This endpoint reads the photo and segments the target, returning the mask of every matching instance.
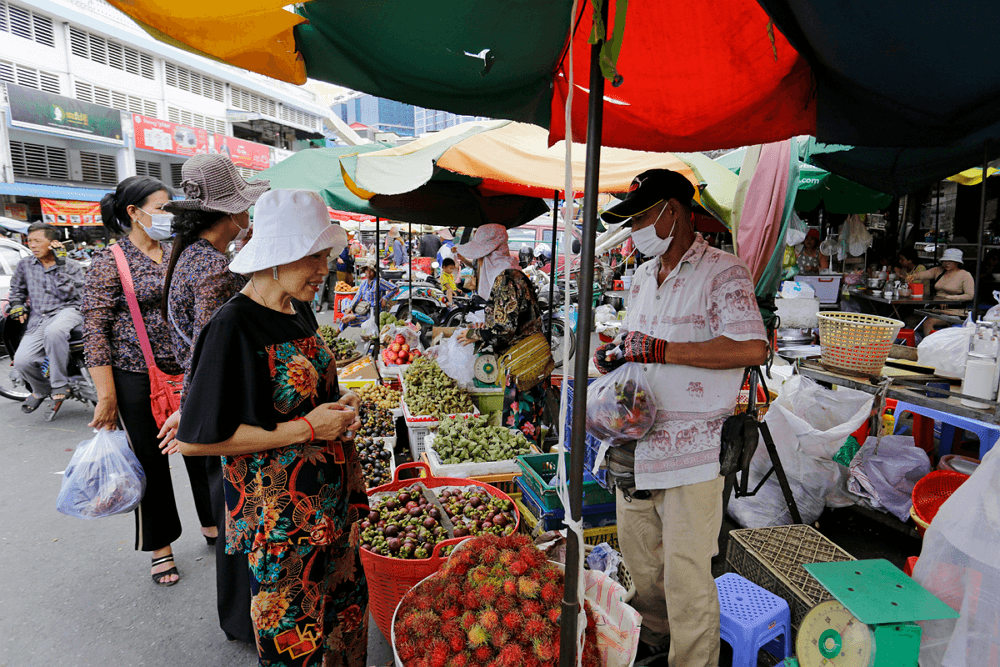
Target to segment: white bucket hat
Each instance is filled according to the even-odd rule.
[[[964,265],[963,256],[963,250],[956,248],[947,248],[942,254],[941,261],[952,261]]]
[[[317,192],[306,190],[277,189],[266,192],[258,199],[255,207],[252,237],[228,266],[232,272],[246,275],[265,269],[290,263],[330,247],[332,254],[339,255],[348,244],[347,233],[339,225],[331,224],[326,204]]]

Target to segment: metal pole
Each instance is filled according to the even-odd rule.
[[[987,192],[987,178],[989,162],[989,139],[984,141],[984,147],[982,171],[981,192],[980,220],[977,243],[977,258],[976,269],[977,273],[981,271],[983,259],[983,238],[985,233]],[[972,317],[973,321],[977,321],[979,317],[978,309],[979,305],[979,285],[976,285],[972,308]]]
[[[570,506],[568,510],[574,521],[580,521],[582,516],[582,490],[584,463],[586,448],[586,411],[590,337],[593,326],[593,282],[597,224],[596,219],[602,133],[604,79],[601,72],[599,58],[603,41],[599,41],[591,48],[590,76],[582,238],[581,243],[581,269],[579,281],[578,328],[583,347],[575,354],[574,393],[571,456],[569,478]],[[574,531],[567,531],[567,541],[564,598],[562,605],[559,667],[574,667],[577,663],[577,616],[581,602],[578,597],[580,543]],[[608,0],[600,0],[603,24],[608,25]]]
[[[552,217],[552,238],[549,281],[549,311],[548,315],[549,325],[547,335],[548,341],[551,346],[552,332],[551,323],[555,307],[554,300],[554,294],[557,271],[557,260],[558,256],[557,249],[558,221],[559,197],[559,192],[554,190],[554,201]]]
[[[379,250],[380,222],[380,218],[376,215],[376,235],[374,244],[375,256],[376,283],[375,288],[375,307],[374,314],[376,325],[376,333],[374,345],[374,359],[377,373],[377,364],[380,354],[380,335],[381,291],[380,254]]]
[[[412,232],[412,221],[408,221],[408,242],[404,247],[409,251],[408,258],[409,258],[407,270],[408,280],[408,298],[409,318],[412,323],[413,320],[412,297],[413,296],[412,275],[412,260],[409,256],[412,252],[412,241],[413,237]]]
[[[938,183],[936,203],[935,226],[935,263],[937,262],[938,250],[939,228],[940,208],[941,186],[940,180]]]

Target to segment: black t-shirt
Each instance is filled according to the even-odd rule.
[[[190,384],[177,437],[182,443],[211,444],[227,441],[242,423],[272,431],[280,423],[304,416],[320,404],[339,400],[335,357],[318,333],[317,319],[307,303],[293,301],[295,314],[282,314],[261,305],[239,293],[219,309],[200,333],[192,358]],[[250,552],[264,542],[292,542],[325,545],[347,527],[349,507],[367,505],[361,468],[353,444],[314,441],[233,457],[222,456],[227,512],[227,552]],[[305,502],[311,511],[302,511]]]
[[[420,238],[420,253],[422,257],[436,258],[438,252],[442,244],[441,238],[436,234],[426,234]]]

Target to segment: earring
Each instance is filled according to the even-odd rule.
[[[276,281],[278,280],[278,268],[276,265],[272,270],[273,279]]]

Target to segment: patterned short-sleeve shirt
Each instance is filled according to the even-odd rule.
[[[626,328],[672,342],[705,342],[721,336],[737,341],[766,340],[764,325],[755,301],[753,284],[745,264],[735,256],[710,247],[700,235],[662,285],[657,285],[658,259],[647,262],[636,271],[629,294]],[[654,426],[636,448],[635,465],[637,489],[663,489],[711,480],[718,476],[721,426],[736,406],[743,369],[714,370],[668,364],[645,364],[643,368],[652,388],[658,412]]]

